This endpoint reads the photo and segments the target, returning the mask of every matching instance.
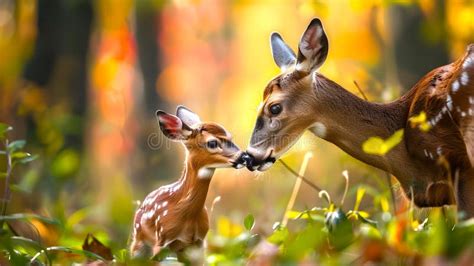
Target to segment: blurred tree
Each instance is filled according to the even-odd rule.
[[[401,5],[390,5],[388,8],[391,23],[389,24],[393,35],[393,45],[397,72],[400,84],[405,92],[408,90],[423,76],[431,70],[440,66],[450,63],[447,46],[450,40],[447,38],[446,19],[446,2],[443,0],[437,0],[433,1],[427,1],[423,4]]]
[[[143,78],[144,88],[144,106],[145,115],[154,117],[154,114],[158,106],[163,109],[165,103],[157,92],[156,80],[162,69],[162,55],[160,52],[158,41],[159,32],[162,26],[160,18],[160,7],[156,7],[151,1],[138,1],[135,8],[136,26],[136,38],[138,49],[139,62]]]
[[[27,122],[26,134],[29,142],[39,144],[44,150],[44,154],[53,160],[46,160],[44,172],[45,177],[40,179],[40,187],[48,190],[53,198],[57,197],[63,184],[60,180],[65,181],[76,174],[79,169],[81,156],[84,144],[84,119],[87,108],[87,61],[94,14],[91,0],[70,1],[52,0],[37,0],[37,35],[33,55],[26,64],[23,74],[23,79],[28,85],[23,88],[26,92],[22,101],[22,105],[28,104],[25,99],[32,95],[32,91],[39,93],[41,98],[46,102],[47,108],[40,110],[33,108],[25,108],[30,111],[24,112]]]

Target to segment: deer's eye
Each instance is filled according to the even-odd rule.
[[[207,142],[206,145],[209,149],[214,149],[218,148],[219,145],[218,144],[217,140],[211,140]]]
[[[271,114],[276,115],[280,114],[282,110],[282,106],[279,104],[274,104],[270,106],[270,110],[269,108]]]

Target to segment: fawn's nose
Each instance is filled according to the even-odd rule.
[[[245,152],[242,152],[238,158],[234,161],[233,166],[233,167],[238,169],[243,167],[246,166],[250,171],[249,165],[251,166],[253,163],[254,157]]]
[[[239,156],[240,157],[237,157],[232,164],[232,167],[239,169],[247,165],[247,153],[243,152],[241,152]]]

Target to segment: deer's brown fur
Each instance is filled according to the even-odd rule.
[[[474,120],[474,45],[469,46],[465,55],[451,64],[437,68],[424,76],[412,89],[399,99],[387,104],[372,103],[362,100],[316,71],[318,68],[308,68],[309,65],[321,65],[324,61],[328,48],[321,22],[315,18],[304,33],[299,46],[298,61],[289,47],[284,45],[280,35],[272,34],[272,47],[276,63],[283,69],[282,73],[271,81],[264,90],[263,101],[259,110],[256,124],[247,152],[255,157],[255,170],[279,157],[308,129],[320,137],[333,143],[354,157],[368,164],[392,173],[400,182],[407,196],[414,199],[415,204],[421,207],[431,207],[457,203],[459,207],[470,217],[474,216]],[[384,156],[367,154],[362,149],[362,144],[369,138],[373,136],[388,138],[400,129],[404,130],[403,141]],[[410,122],[410,118],[418,115],[425,111],[431,130],[425,131]],[[299,58],[302,53],[312,55],[320,61],[309,63]],[[270,113],[270,107],[275,104],[283,105],[281,113],[275,115]],[[280,124],[277,129],[272,124]]]
[[[133,225],[132,240],[130,248],[133,255],[137,255],[146,245],[153,246],[153,255],[157,254],[162,247],[168,247],[179,255],[187,246],[201,246],[209,228],[209,220],[205,205],[206,198],[214,168],[223,167],[231,167],[241,153],[237,146],[233,144],[229,133],[219,125],[214,123],[201,123],[196,125],[189,126],[191,132],[187,135],[186,139],[181,140],[185,147],[186,153],[185,167],[179,180],[174,183],[158,188],[147,196],[136,212]],[[175,132],[174,126],[179,125],[179,121],[174,122],[174,115],[162,120],[174,127],[169,129],[166,124],[162,125],[162,132],[176,138],[182,138],[181,132]],[[217,140],[220,144],[220,148],[211,153],[205,144],[210,140]]]

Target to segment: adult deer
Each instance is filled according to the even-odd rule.
[[[455,204],[470,217],[474,217],[474,123],[473,119],[474,107],[474,45],[469,46],[465,55],[453,63],[434,69],[426,75],[406,94],[393,102],[385,104],[367,102],[355,96],[336,83],[317,72],[318,68],[324,63],[328,53],[328,40],[320,20],[313,19],[303,34],[299,43],[297,57],[278,33],[271,34],[271,47],[274,60],[283,72],[268,83],[263,94],[263,101],[258,111],[258,115],[247,153],[255,158],[246,166],[251,170],[265,171],[284,153],[293,145],[306,129],[318,136],[336,145],[352,156],[368,164],[393,174],[399,181],[406,195],[420,207],[430,207]],[[362,149],[362,144],[371,136],[389,137],[400,129],[404,129],[403,141],[383,157],[365,153]],[[409,119],[425,111],[431,129],[427,131],[411,126]]]
[[[197,114],[182,106],[178,106],[176,116],[161,111],[157,112],[160,128],[164,135],[168,138],[182,143],[186,150],[185,168],[180,178],[177,182],[159,188],[149,194],[138,209],[135,215],[130,249],[133,256],[139,255],[147,245],[152,246],[153,255],[157,254],[162,248],[167,247],[178,254],[179,260],[186,260],[182,253],[190,246],[200,247],[207,233],[209,226],[207,211],[204,206],[210,182],[216,168],[230,167],[239,168],[244,167],[240,163],[243,152],[232,142],[230,134],[219,124],[207,122],[203,124]]]

